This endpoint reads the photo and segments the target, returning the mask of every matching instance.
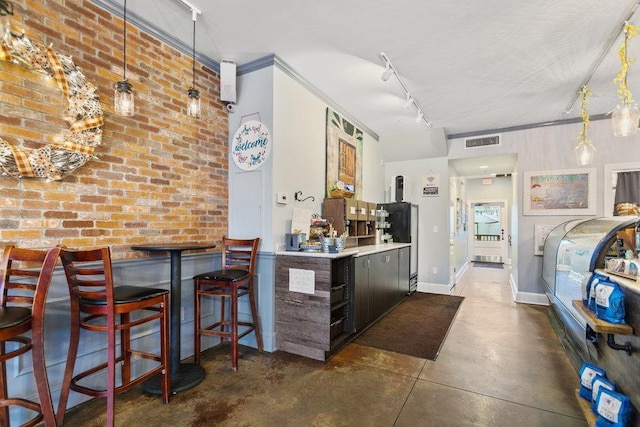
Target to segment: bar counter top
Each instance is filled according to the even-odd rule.
[[[333,259],[347,257],[351,256],[355,257],[364,256],[375,253],[411,246],[411,243],[387,243],[383,244],[368,245],[348,248],[346,248],[342,251],[337,253],[332,253],[311,251],[285,251],[287,250],[276,251],[276,255],[297,256],[305,257],[326,258]]]

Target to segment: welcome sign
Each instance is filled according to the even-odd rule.
[[[254,170],[261,166],[269,156],[271,149],[270,133],[267,127],[259,121],[250,120],[245,122],[239,127],[235,133],[232,146],[232,156],[235,163],[238,167],[244,170]]]

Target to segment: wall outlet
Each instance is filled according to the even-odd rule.
[[[432,269],[432,273],[434,274],[438,274],[438,269],[437,267],[433,267]]]
[[[285,206],[288,202],[288,198],[286,193],[282,192],[278,192],[276,196],[276,203],[279,204],[285,204]]]

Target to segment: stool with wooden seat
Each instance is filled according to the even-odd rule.
[[[223,237],[222,244],[222,266],[220,270],[212,271],[194,276],[195,294],[195,336],[195,363],[200,363],[201,341],[201,336],[219,336],[221,344],[226,337],[231,343],[231,358],[233,371],[237,371],[238,363],[238,340],[254,330],[259,351],[263,352],[263,346],[255,296],[254,273],[260,239],[234,239]],[[201,310],[204,297],[221,297],[220,320],[206,327],[202,327]],[[252,318],[252,322],[238,320],[239,297],[248,296]],[[230,308],[229,319],[225,318],[225,306],[228,297]],[[238,327],[244,327],[241,332]]]
[[[2,371],[0,375],[0,426],[9,426],[9,406],[18,406],[36,412],[36,416],[21,426],[34,426],[41,422],[47,427],[57,425],[50,393],[44,354],[44,313],[48,290],[57,261],[60,248],[45,250],[25,249],[12,246],[5,246],[0,266],[0,362]],[[8,397],[6,370],[6,362],[30,350],[32,354],[33,371],[39,403],[21,398],[12,398]],[[13,342],[17,346],[14,350],[7,352],[5,343]],[[31,338],[23,335],[31,330]]]
[[[107,426],[113,426],[115,415],[115,395],[125,392],[156,374],[161,374],[161,392],[164,403],[168,403],[170,394],[169,337],[169,294],[167,290],[148,288],[140,286],[114,286],[110,250],[107,246],[98,249],[80,250],[61,249],[60,255],[67,279],[70,295],[71,328],[69,349],[58,409],[56,415],[58,422],[62,425],[70,390],[94,397],[107,397]],[[107,361],[73,376],[81,329],[92,331],[106,332],[107,344]],[[148,352],[131,349],[132,328],[157,320],[160,338],[160,346],[159,355]],[[159,365],[132,379],[132,358],[137,358],[156,361]],[[82,380],[106,369],[107,374],[106,389],[97,389],[82,384]],[[116,385],[116,364],[121,364],[121,381]],[[116,342],[116,332],[120,333],[120,343]],[[120,344],[120,354],[116,356],[116,347]]]

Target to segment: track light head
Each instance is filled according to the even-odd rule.
[[[420,123],[424,118],[423,113],[420,111],[418,111],[418,114],[416,118],[416,123]]]
[[[404,106],[405,109],[409,109],[412,104],[414,104],[414,100],[412,96],[411,95],[407,93],[407,98],[405,103]]]
[[[388,63],[387,64],[385,71],[382,73],[381,78],[384,82],[388,81],[390,77],[393,73],[393,71]]]

